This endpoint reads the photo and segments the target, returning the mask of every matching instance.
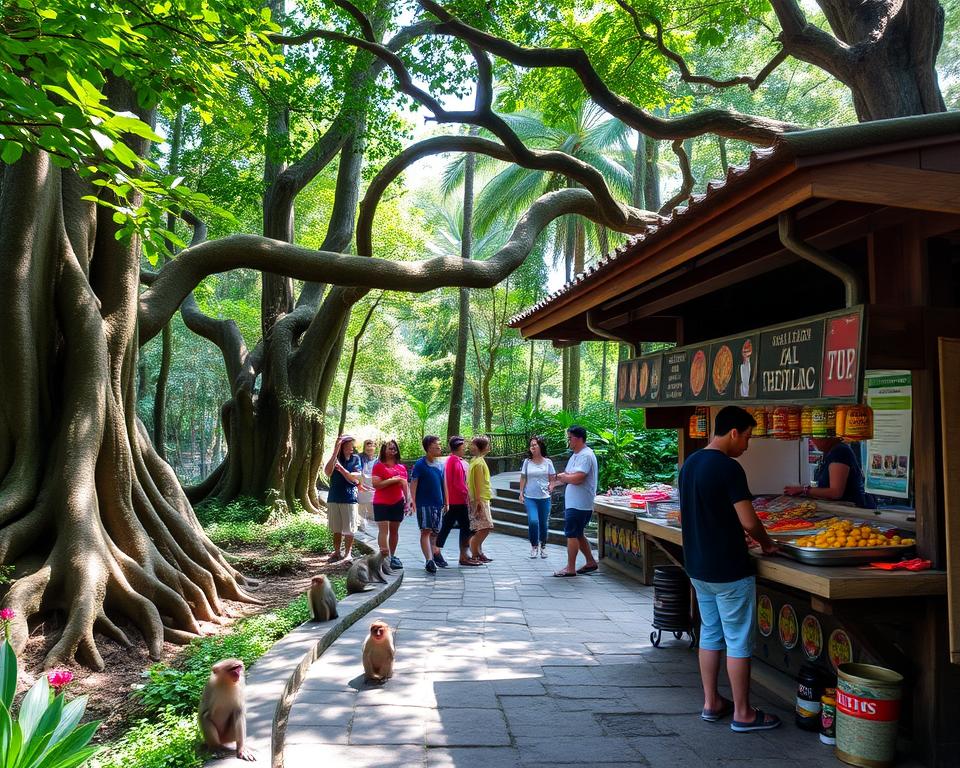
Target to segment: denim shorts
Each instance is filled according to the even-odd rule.
[[[578,538],[583,535],[584,531],[592,516],[592,510],[584,510],[573,508],[566,508],[564,511],[564,535],[568,538]]]
[[[417,506],[416,512],[419,528],[425,530],[439,531],[442,526],[442,519],[443,515],[441,507],[427,506]]]
[[[691,579],[697,595],[701,618],[699,648],[706,650],[726,650],[729,658],[748,658],[752,655],[754,618],[756,613],[756,599],[755,576],[749,576],[736,581],[720,583]]]

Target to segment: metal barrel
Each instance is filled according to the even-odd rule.
[[[866,768],[886,768],[894,763],[901,700],[902,674],[879,666],[853,663],[839,665],[836,695],[836,756],[845,763]]]

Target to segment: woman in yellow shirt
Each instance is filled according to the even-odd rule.
[[[468,485],[470,497],[469,512],[470,529],[474,532],[470,540],[471,557],[485,563],[493,561],[482,552],[482,544],[494,527],[490,507],[491,491],[490,472],[484,458],[490,449],[490,441],[487,437],[479,436],[472,439],[473,457],[469,465],[468,478]]]

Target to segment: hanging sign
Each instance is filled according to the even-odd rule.
[[[909,498],[909,484],[912,424],[912,384],[911,371],[868,371],[865,378],[866,403],[873,409],[874,425],[873,439],[865,441],[865,492],[900,498]]]
[[[856,307],[736,336],[673,349],[621,362],[618,372],[617,407],[667,406],[695,404],[720,404],[749,401],[800,404],[826,400],[833,402],[858,402],[862,379],[863,307]]]

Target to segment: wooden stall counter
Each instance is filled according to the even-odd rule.
[[[759,579],[790,587],[826,600],[843,600],[881,598],[937,596],[946,594],[947,584],[946,571],[930,570],[917,572],[873,570],[856,567],[816,566],[800,563],[781,555],[765,556],[753,553],[757,560],[757,575]],[[639,517],[629,508],[605,501],[600,496],[595,501],[595,510],[601,518],[608,517],[624,521],[634,517],[637,532],[641,535],[640,555],[644,583],[650,583],[648,569],[642,565],[651,560],[648,544],[653,544],[673,562],[680,564],[681,530],[660,520]],[[664,542],[673,547],[663,547]]]

